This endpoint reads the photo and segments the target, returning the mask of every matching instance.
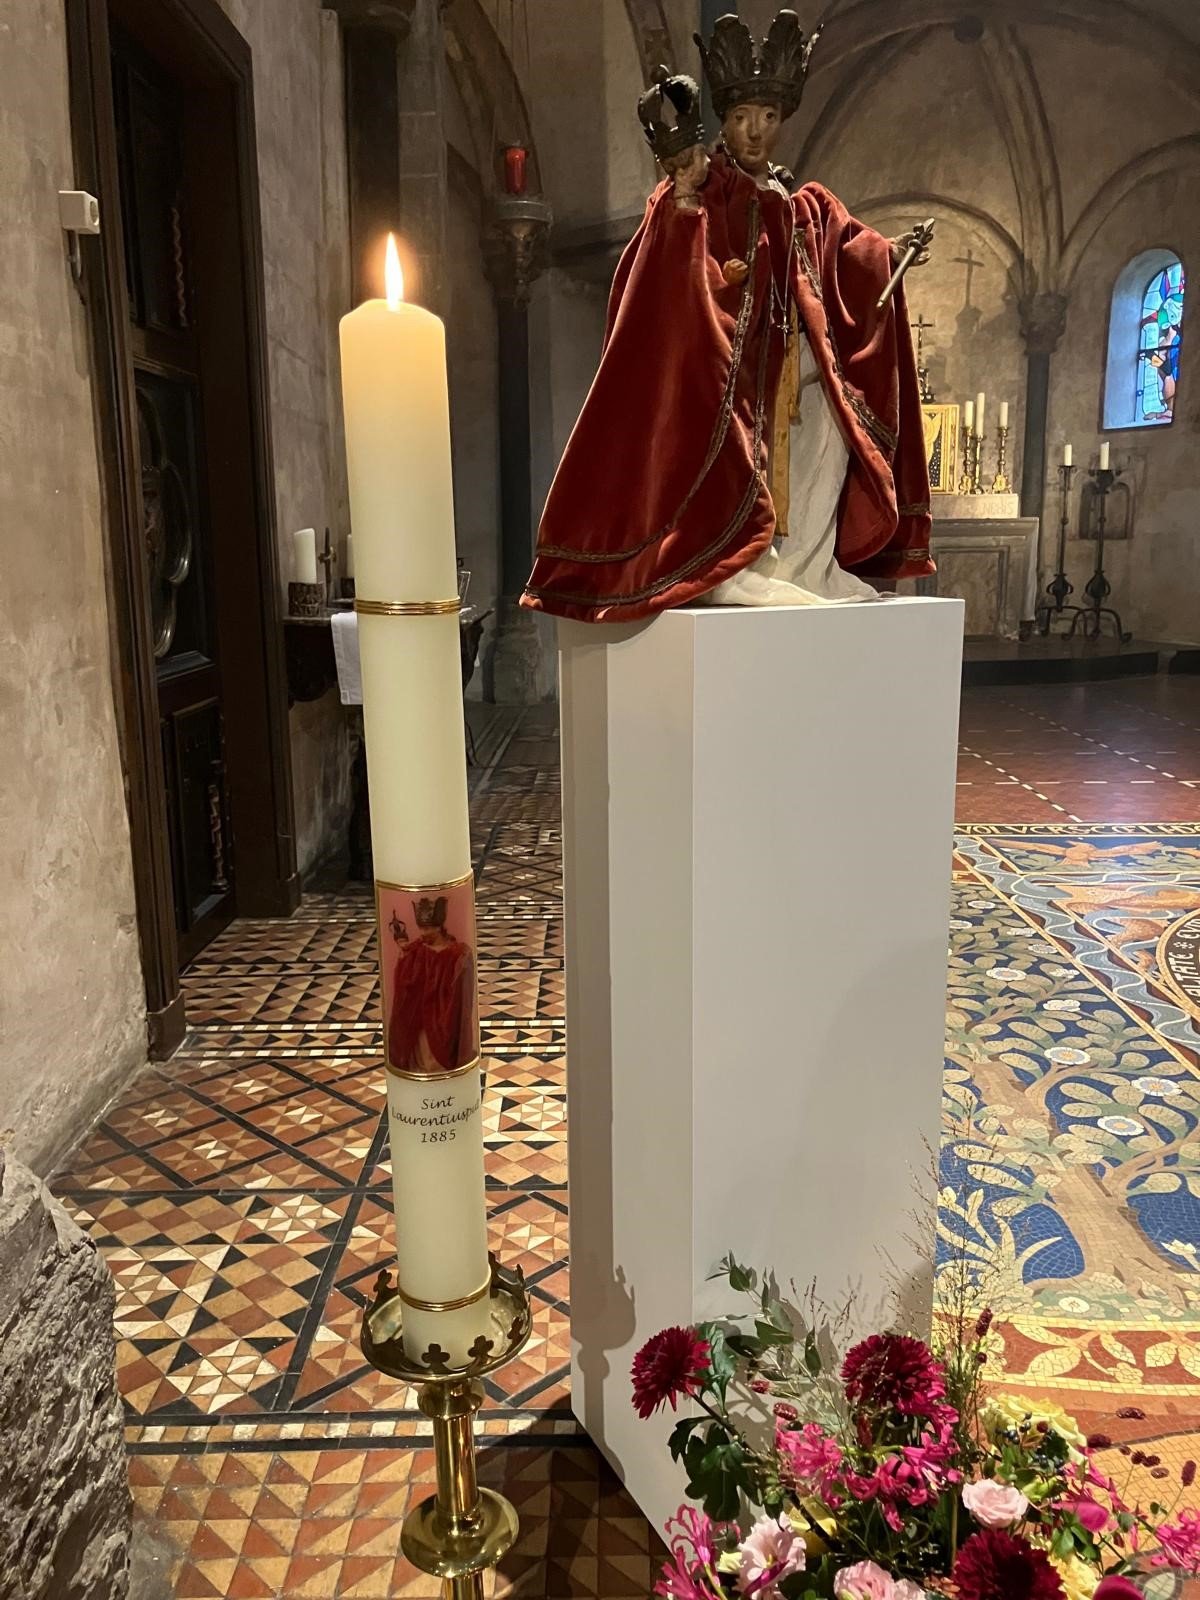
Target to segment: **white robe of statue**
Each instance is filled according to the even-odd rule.
[[[880,599],[876,589],[839,567],[835,556],[838,509],[849,463],[849,451],[822,383],[806,334],[800,333],[800,407],[790,429],[789,470],[789,532],[778,549],[772,544],[752,565],[720,585],[705,597],[712,605],[827,605]]]

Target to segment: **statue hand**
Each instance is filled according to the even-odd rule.
[[[681,209],[698,210],[700,205],[697,192],[708,179],[710,158],[704,146],[697,144],[682,152],[665,165],[673,183],[675,204]]]
[[[889,241],[890,255],[893,267],[897,267],[908,249],[917,242],[917,229],[911,229],[907,233]],[[922,266],[928,263],[930,259],[930,252],[928,248],[923,248],[918,254],[913,262],[913,266]]]

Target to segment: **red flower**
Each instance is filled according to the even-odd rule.
[[[1111,1575],[1101,1580],[1092,1600],[1144,1600],[1142,1592],[1128,1579],[1119,1575]]]
[[[667,1402],[674,1411],[679,1397],[694,1395],[702,1386],[708,1374],[709,1344],[698,1337],[692,1328],[674,1327],[663,1331],[651,1338],[635,1356],[632,1367],[633,1403],[640,1417],[647,1418]]]
[[[847,1397],[853,1404],[868,1408],[890,1408],[904,1415],[932,1417],[945,1395],[945,1370],[922,1341],[908,1336],[885,1334],[870,1337],[851,1348],[844,1360],[841,1374]]]
[[[952,1572],[960,1600],[1065,1600],[1065,1594],[1060,1578],[1044,1552],[1020,1538],[999,1530],[985,1530],[971,1536],[960,1549]]]

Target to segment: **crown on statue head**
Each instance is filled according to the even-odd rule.
[[[722,119],[738,104],[778,104],[785,119],[799,108],[811,56],[822,30],[819,24],[811,35],[805,35],[796,12],[784,8],[776,16],[765,39],[758,46],[745,23],[735,13],[719,17],[707,46],[700,34],[695,35],[715,109]]]
[[[415,902],[414,911],[418,928],[427,929],[442,927],[446,919],[449,904],[445,895],[436,898],[422,897]]]
[[[660,65],[656,70],[652,86],[639,99],[637,111],[648,142],[659,162],[667,160],[704,141],[700,87],[693,78],[682,74],[672,75],[666,66]]]

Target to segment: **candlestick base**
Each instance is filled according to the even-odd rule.
[[[529,1299],[521,1269],[506,1269],[490,1256],[489,1331],[478,1338],[466,1366],[451,1367],[444,1351],[434,1344],[418,1359],[407,1353],[402,1340],[403,1299],[386,1268],[378,1275],[373,1303],[364,1311],[360,1341],[366,1359],[378,1370],[401,1381],[421,1385],[419,1408],[433,1423],[437,1492],[407,1515],[400,1534],[404,1557],[420,1570],[443,1581],[446,1600],[483,1600],[482,1574],[497,1564],[515,1541],[520,1527],[516,1511],[504,1498],[477,1485],[473,1421],[486,1396],[478,1378],[501,1367],[516,1356],[529,1339],[532,1323]]]
[[[323,583],[306,583],[291,581],[288,586],[289,615],[300,617],[319,617],[325,608],[326,588]]]

